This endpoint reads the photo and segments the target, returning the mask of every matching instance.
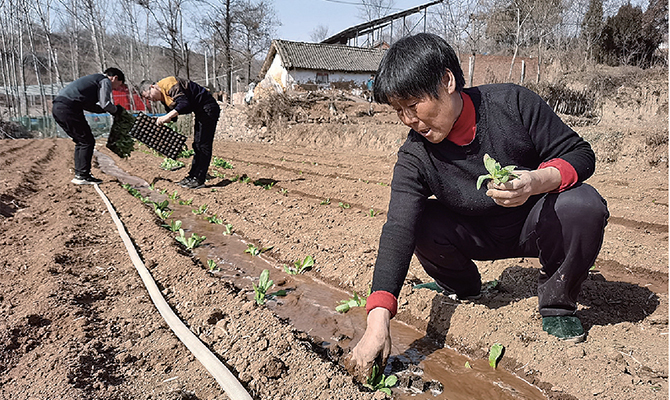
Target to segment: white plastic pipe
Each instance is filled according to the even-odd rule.
[[[110,202],[98,185],[94,184],[96,190],[104,201],[122,239],[134,265],[138,272],[154,304],[164,319],[175,334],[196,358],[210,373],[232,400],[252,400],[252,398],[237,379],[223,364],[190,330],[177,316],[163,297],[150,273],[141,260],[122,223]]]

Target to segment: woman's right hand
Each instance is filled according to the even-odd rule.
[[[367,325],[365,333],[359,342],[344,361],[345,367],[358,381],[365,383],[370,375],[373,366],[377,361],[380,371],[384,369],[390,353],[391,347],[390,324],[391,315],[390,311],[384,308],[379,307],[370,311],[367,318]]]

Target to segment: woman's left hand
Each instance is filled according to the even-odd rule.
[[[160,126],[170,121],[173,118],[166,115],[157,117],[156,124]]]
[[[560,186],[561,180],[560,172],[555,168],[551,167],[532,171],[513,171],[519,177],[501,184],[495,184],[491,179],[487,185],[488,189],[486,195],[492,198],[496,204],[505,207],[516,207],[524,204],[530,196],[555,190]]]

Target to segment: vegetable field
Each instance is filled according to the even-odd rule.
[[[227,366],[255,399],[383,399],[387,388],[397,398],[411,398],[388,373],[365,386],[354,382],[338,363],[339,355],[322,341],[350,345],[364,328],[352,326],[329,338],[317,338],[273,311],[292,296],[289,280],[310,276],[343,292],[324,313],[360,312],[371,281],[379,235],[386,218],[396,148],[406,129],[395,123],[393,110],[375,105],[375,116],[367,116],[368,102],[337,104],[349,121],[291,123],[253,132],[233,124],[243,118],[242,110],[224,107],[214,148],[218,166],[212,164],[206,188],[189,191],[176,185],[188,167],[171,171],[160,167],[163,159],[142,145],[122,160],[98,141],[97,150],[110,158],[124,171],[151,184],[147,190],[164,197],[149,202],[95,166],[93,173],[104,180],[100,187],[109,198],[162,293],[178,316]],[[665,114],[652,107],[632,106],[624,101],[607,103],[600,123],[573,127],[592,143],[598,157],[597,171],[589,181],[607,199],[611,214],[603,248],[583,288],[578,313],[587,330],[587,340],[579,344],[564,343],[543,333],[537,308],[536,283],[539,272],[537,260],[515,259],[478,263],[484,281],[498,281],[476,302],[459,303],[432,290],[412,288],[430,280],[414,259],[400,297],[397,319],[419,330],[436,350],[448,346],[459,352],[464,361],[442,367],[455,382],[493,368],[510,372],[536,386],[547,399],[659,400],[668,398],[668,211],[667,96],[665,92]],[[0,399],[228,399],[203,367],[174,336],[152,304],[105,207],[93,187],[70,185],[73,143],[67,139],[1,140],[0,156]],[[226,279],[225,273],[234,269],[229,260],[212,255],[212,239],[232,235],[248,243],[235,257],[269,260],[268,274]],[[420,398],[518,398],[502,383],[497,391],[434,395],[427,391]],[[189,218],[203,221],[208,230],[198,232],[170,212],[180,207],[191,210]]]

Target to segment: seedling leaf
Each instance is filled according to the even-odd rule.
[[[478,190],[479,190],[486,179],[490,179],[494,181],[494,183],[498,184],[507,182],[518,177],[517,175],[513,173],[516,167],[512,165],[503,167],[497,162],[486,153],[483,158],[485,168],[489,173],[485,175],[481,175],[478,177],[476,186]]]
[[[494,343],[491,347],[489,354],[489,364],[492,368],[496,368],[499,361],[502,356],[504,350],[504,346],[498,343]]]

